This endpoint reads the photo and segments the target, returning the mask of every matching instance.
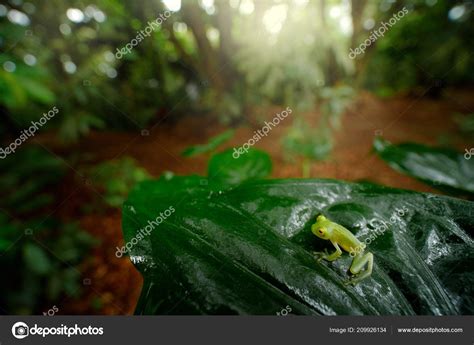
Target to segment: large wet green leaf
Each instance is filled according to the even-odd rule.
[[[474,203],[464,200],[386,188],[368,184],[355,184],[329,180],[281,180],[249,181],[226,191],[210,190],[205,178],[190,176],[143,182],[134,189],[123,209],[123,228],[126,241],[130,241],[140,230],[171,206],[176,210],[147,236],[137,242],[130,252],[131,259],[144,276],[144,285],[136,314],[274,314],[289,306],[294,314],[403,314],[474,314],[474,246],[472,237],[474,226]],[[353,231],[361,239],[373,237],[367,248],[376,256],[373,276],[354,287],[344,285],[351,259],[347,254],[334,263],[316,261],[311,253],[332,246],[311,234],[310,226],[320,212]],[[382,221],[389,222],[386,231],[376,237],[374,227]]]
[[[463,154],[449,149],[441,148],[435,148],[413,143],[406,143],[394,145],[380,138],[376,138],[374,142],[374,148],[377,154],[393,168],[398,171],[418,179],[434,187],[449,193],[457,194],[474,195],[474,159],[466,159]]]

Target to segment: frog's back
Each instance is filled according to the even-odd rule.
[[[345,251],[349,252],[357,247],[361,248],[365,248],[365,244],[359,241],[355,235],[351,231],[344,227],[338,224],[333,224],[333,233],[335,238],[337,242]]]

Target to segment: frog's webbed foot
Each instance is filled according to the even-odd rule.
[[[354,276],[350,278],[344,282],[345,287],[346,286],[350,285],[355,286],[362,280],[363,280],[363,278],[361,279],[356,276]]]

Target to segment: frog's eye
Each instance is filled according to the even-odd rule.
[[[318,229],[319,234],[323,234],[324,232],[325,231],[321,228]]]

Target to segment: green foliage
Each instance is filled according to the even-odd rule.
[[[55,99],[54,95],[44,84],[45,73],[40,69],[29,67],[24,65],[14,59],[10,59],[6,56],[0,56],[0,65],[11,60],[18,62],[15,73],[6,72],[4,69],[0,69],[0,103],[5,105],[10,108],[19,108],[27,106],[29,101],[47,105],[51,104]]]
[[[0,200],[0,208],[14,211],[18,215],[26,215],[52,204],[53,198],[47,189],[59,180],[64,174],[65,168],[62,162],[42,148],[34,147],[21,147],[13,154],[9,155],[6,159],[0,160],[0,169],[3,173],[0,176],[0,187],[3,192],[3,196]]]
[[[208,153],[215,151],[218,147],[229,140],[234,136],[235,132],[234,130],[227,130],[215,136],[210,138],[206,144],[200,145],[192,146],[185,149],[181,154],[182,156],[186,157],[190,157]]]
[[[320,10],[318,2],[310,2],[304,6],[296,6],[291,3],[277,5],[271,10],[270,6],[260,5],[272,12],[278,7],[287,9],[284,25],[277,34],[269,32],[279,26],[271,27],[261,24],[261,18],[253,18],[249,21],[240,20],[238,29],[240,34],[237,40],[240,48],[237,52],[236,64],[245,77],[246,81],[247,96],[251,103],[273,102],[279,104],[289,105],[297,111],[309,110],[313,108],[323,87],[333,85],[332,78],[336,75],[341,78],[353,70],[347,54],[348,37],[339,30],[337,21],[327,18],[324,23],[317,14]]]
[[[474,138],[474,113],[472,114],[465,114],[467,115],[461,114],[455,114],[454,118],[462,133],[469,137]]]
[[[21,53],[25,54],[25,52],[19,49],[14,49],[17,44],[21,42],[25,42],[31,46],[31,48],[37,47],[37,43],[34,38],[27,35],[28,31],[25,28],[0,20],[0,37],[3,37],[0,46],[10,44],[0,51],[0,85],[0,104],[16,110],[23,108],[28,107],[32,104],[43,105],[49,105],[55,101],[55,96],[51,89],[50,82],[52,81],[50,71],[42,65],[30,66],[23,62],[23,57]],[[13,64],[14,73],[10,72],[4,68],[5,64]]]
[[[450,149],[442,148],[435,148],[413,143],[407,143],[394,145],[380,138],[376,138],[374,142],[374,148],[376,153],[395,170],[418,179],[434,187],[450,193],[474,196],[474,159],[466,159],[463,154]]]
[[[327,87],[322,89],[320,96],[322,100],[320,108],[321,110],[321,117],[316,128],[312,126],[301,118],[297,118],[292,125],[283,139],[283,146],[287,152],[291,157],[300,156],[310,160],[323,160],[328,158],[334,146],[334,141],[333,137],[336,131],[341,129],[342,116],[354,95],[353,89],[347,86],[341,86],[332,88]]]
[[[228,125],[240,119],[245,111],[244,109],[245,105],[245,97],[241,91],[237,90],[232,90],[224,94],[216,90],[211,89],[206,91],[203,97],[201,106],[208,111],[214,113],[219,114],[219,119],[221,123]]]
[[[51,268],[52,264],[48,256],[44,250],[39,246],[35,244],[30,243],[26,243],[23,248],[23,257],[26,267],[34,274],[41,276],[51,272]]]
[[[35,5],[33,10],[26,1],[17,5],[5,4],[7,10],[16,9],[23,12],[30,23],[24,26],[9,22],[8,16],[0,18],[0,114],[11,119],[13,123],[0,122],[0,131],[12,131],[36,118],[46,109],[56,105],[62,113],[50,126],[59,126],[61,137],[73,141],[88,133],[91,128],[140,129],[152,122],[156,123],[172,112],[215,112],[225,123],[232,123],[255,105],[280,104],[290,105],[295,111],[310,110],[320,100],[326,86],[332,87],[349,78],[355,67],[348,56],[350,37],[341,27],[345,19],[349,19],[346,6],[336,1],[326,2],[326,9],[321,13],[321,2],[296,3],[289,0],[260,3],[252,14],[243,14],[240,9],[223,1],[215,3],[215,14],[209,15],[203,2],[182,2],[183,7],[120,60],[114,57],[115,52],[136,36],[157,13],[163,13],[166,9],[161,1],[139,3],[132,1],[105,0],[93,5],[77,0],[49,0]],[[464,3],[466,14],[457,20],[448,20],[448,14],[453,6],[448,0],[439,0],[433,7],[421,0],[405,0],[383,12],[378,4],[368,2],[365,19],[384,20],[396,6],[406,5],[411,11],[376,42],[374,52],[366,66],[366,85],[380,93],[390,94],[394,91],[432,85],[435,78],[441,83],[460,83],[474,80],[474,62],[469,49],[473,44],[472,11]],[[66,12],[70,7],[83,11],[84,19],[78,23],[68,19]],[[335,6],[344,9],[346,18],[330,15]],[[338,127],[338,116],[331,116],[331,126]],[[14,72],[3,66],[7,62],[15,64]],[[219,38],[206,39],[211,32],[218,33]],[[329,113],[338,113],[328,101]],[[227,7],[229,18],[221,17]],[[190,17],[189,9],[195,10]]]
[[[37,39],[28,28],[13,24],[0,17],[0,119],[0,134],[4,137],[11,135],[17,137],[17,129],[22,129],[31,125],[30,121],[37,121],[42,114],[52,108],[57,99],[53,89],[53,73],[39,60],[32,67],[24,62],[24,58],[34,53],[38,57],[43,54]]]
[[[255,149],[249,149],[248,151],[238,155],[236,149],[229,149],[225,151],[214,155],[209,162],[208,171],[209,180],[212,186],[217,186],[217,188],[223,188],[239,184],[247,180],[262,179],[267,177],[270,175],[272,168],[272,164],[270,156],[263,151]]]
[[[474,258],[472,235],[474,204],[463,200],[393,189],[367,184],[354,184],[331,180],[270,180],[248,181],[215,194],[206,183],[199,176],[183,176],[144,182],[135,188],[123,208],[123,228],[125,240],[130,240],[160,210],[173,205],[176,212],[131,250],[131,259],[144,276],[144,288],[136,310],[136,314],[275,314],[284,305],[289,305],[295,314],[345,315],[349,314],[382,315],[432,314],[437,315],[470,314],[474,312],[474,274],[471,263]],[[360,237],[376,236],[369,247],[375,258],[375,267],[372,277],[354,287],[344,285],[351,259],[348,255],[333,263],[317,261],[311,252],[323,249],[327,243],[316,238],[309,229],[316,216],[321,213],[352,230]],[[385,222],[389,226],[382,233],[374,227],[374,218]],[[393,217],[397,209],[409,210],[402,216]]]
[[[88,134],[92,128],[100,129],[105,127],[105,122],[98,117],[85,113],[78,113],[72,116],[67,116],[65,120],[63,121],[59,130],[59,134],[61,139],[65,142],[76,142],[79,138]]]
[[[0,285],[0,305],[2,313],[15,314],[39,314],[42,308],[48,307],[51,303],[56,303],[62,295],[79,296],[81,290],[80,273],[77,267],[84,260],[84,255],[92,245],[98,243],[91,236],[84,232],[75,224],[62,224],[54,219],[49,219],[45,222],[37,218],[32,218],[21,223],[0,214],[0,226],[2,230],[0,237],[0,243],[8,242],[8,246],[1,248],[0,257],[0,263],[4,269],[3,274],[8,277],[8,284]]]
[[[0,204],[0,229],[0,264],[4,269],[3,273],[8,279],[8,284],[0,284],[0,301],[1,313],[18,314],[39,313],[41,308],[55,302],[63,294],[76,297],[80,291],[80,273],[76,267],[82,261],[87,250],[96,243],[91,236],[81,230],[75,223],[63,224],[52,217],[39,216],[39,214],[50,214],[52,208],[56,202],[52,188],[64,174],[64,163],[43,149],[27,146],[20,149],[0,162],[2,173],[0,180],[0,187],[4,192]]]
[[[383,38],[377,40],[374,51],[367,59],[367,65],[365,69],[365,80],[368,87],[383,96],[389,96],[396,92],[411,90],[421,87],[423,92],[431,86],[431,92],[436,93],[436,87],[447,85],[461,84],[474,81],[474,58],[470,47],[474,46],[474,38],[473,13],[468,4],[457,3],[447,0],[438,0],[432,7],[425,1],[404,0],[399,4],[400,8],[406,5],[410,12],[389,29]],[[465,15],[457,19],[449,19],[449,12],[453,7],[459,5],[464,6]],[[378,16],[380,20],[387,20],[391,12]],[[439,84],[433,88],[436,80]]]
[[[333,147],[333,140],[331,130],[327,127],[322,127],[314,128],[310,126],[302,119],[296,119],[283,139],[283,146],[288,152],[290,156],[295,155],[316,160],[325,160],[330,154]]]
[[[106,161],[99,164],[90,169],[86,173],[87,175],[92,176],[92,184],[99,189],[99,192],[103,193],[103,197],[107,205],[114,208],[121,207],[132,187],[137,183],[150,178],[150,176],[146,170],[140,167],[134,159],[130,157],[121,157],[123,158]]]
[[[227,123],[243,115],[246,104],[259,104],[271,102],[290,104],[297,109],[311,109],[321,87],[333,83],[327,78],[332,72],[343,76],[352,69],[346,53],[347,37],[338,30],[337,22],[328,18],[327,28],[323,26],[322,17],[314,17],[318,5],[311,2],[303,6],[288,6],[292,2],[284,1],[287,14],[284,27],[277,35],[262,25],[262,19],[240,14],[238,10],[230,9],[231,19],[225,23],[233,30],[228,38],[223,35],[217,42],[209,40],[212,50],[207,50],[197,43],[195,27],[199,30],[220,29],[213,24],[215,17],[208,14],[196,3],[197,22],[191,23],[185,14],[186,6],[170,18],[122,59],[115,59],[113,55],[136,35],[156,13],[163,13],[165,8],[161,2],[138,4],[132,1],[105,0],[93,5],[76,0],[65,3],[59,0],[52,0],[36,6],[34,11],[23,10],[32,23],[24,27],[5,21],[1,22],[0,31],[10,52],[0,55],[0,65],[5,60],[13,60],[18,66],[14,73],[2,71],[0,78],[7,92],[0,92],[0,102],[16,113],[18,107],[25,107],[24,112],[31,110],[26,101],[52,103],[51,95],[56,95],[57,106],[64,111],[64,122],[68,116],[76,117],[79,111],[98,116],[110,126],[122,128],[146,125],[159,112],[177,109],[202,108],[215,111]],[[84,12],[86,18],[78,23],[70,21],[65,14],[72,6]],[[22,61],[26,53],[36,55],[37,64],[31,68]],[[25,32],[32,32],[31,28],[48,23],[47,28],[25,38]],[[91,12],[105,13],[105,20],[99,22]],[[32,77],[41,69],[49,78]],[[69,128],[75,124],[82,127],[78,121],[70,121],[65,126]],[[269,3],[262,7],[272,12],[274,6]],[[28,80],[19,79],[27,71]],[[223,47],[224,37],[230,49]],[[223,4],[219,3],[215,5],[219,10]],[[15,93],[17,97],[9,97],[9,93]],[[294,37],[305,37],[299,41]],[[82,134],[80,129],[73,133]]]
[[[67,2],[53,0],[35,5],[34,10],[26,11],[27,4],[21,4],[15,7],[24,13],[31,23],[24,27],[0,17],[0,111],[4,107],[8,116],[14,120],[14,126],[21,128],[37,114],[39,116],[48,107],[56,106],[62,111],[55,124],[59,124],[61,137],[67,141],[73,141],[88,133],[90,128],[103,128],[107,125],[113,128],[142,128],[159,113],[179,106],[183,98],[187,69],[176,62],[177,57],[175,47],[167,40],[167,34],[163,28],[156,31],[133,50],[132,54],[121,60],[114,58],[115,49],[120,48],[136,36],[137,30],[142,29],[158,10],[156,3],[137,6],[131,1],[104,0],[97,4],[86,4],[75,0]],[[67,19],[66,12],[69,8],[77,8],[83,11],[84,20],[78,24]],[[2,67],[5,61],[13,62],[17,68],[13,71],[7,71]],[[34,56],[34,66],[27,65],[25,56]],[[96,13],[100,13],[104,20],[98,20]],[[6,4],[7,11],[12,5]]]
[[[341,127],[342,116],[346,110],[346,109],[354,97],[354,90],[350,86],[342,85],[341,86],[335,87],[330,88],[330,87],[323,88],[321,94],[322,101],[321,111],[323,116],[322,120],[330,125],[331,128],[335,131],[339,130]]]

